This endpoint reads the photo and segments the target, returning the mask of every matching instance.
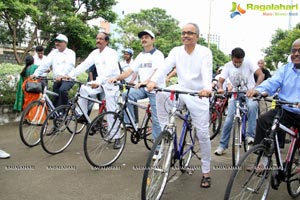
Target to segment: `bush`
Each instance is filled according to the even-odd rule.
[[[19,75],[24,66],[22,66],[14,64],[7,63],[3,63],[1,64],[0,65],[0,105],[13,105],[15,101],[16,90],[18,82],[20,75]],[[78,88],[78,85],[74,85],[74,87],[70,90],[69,94],[70,98],[74,96]],[[82,73],[78,78],[79,81],[86,82],[87,78],[87,73]],[[49,87],[52,88],[52,84],[49,84]],[[52,77],[52,74],[50,73],[49,77]]]

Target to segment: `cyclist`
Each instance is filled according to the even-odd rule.
[[[200,33],[198,25],[193,23],[189,23],[183,26],[181,34],[182,46],[174,47],[169,54],[161,68],[159,68],[147,85],[149,91],[153,90],[159,80],[163,80],[165,75],[176,65],[176,69],[178,78],[178,84],[169,86],[168,88],[188,91],[200,91],[199,95],[207,95],[211,94],[212,66],[212,54],[211,50],[198,44],[197,43],[199,39]],[[211,147],[209,132],[209,99],[190,96],[188,95],[181,95],[180,98],[183,103],[185,103],[191,114],[193,125],[196,129],[197,136],[199,140],[201,154],[202,170],[203,176],[199,187],[207,188],[211,186],[210,167],[211,153],[210,155]],[[169,105],[164,103],[168,93],[159,92],[161,93],[157,93],[157,109],[162,130],[168,122],[168,113],[169,109],[164,107]]]
[[[291,102],[299,102],[300,98],[300,88],[299,84],[300,68],[300,38],[299,38],[293,42],[290,55],[292,61],[281,67],[280,67],[272,77],[266,80],[258,86],[253,89],[249,90],[246,95],[249,97],[259,94],[266,93],[271,96],[277,93],[280,100]],[[271,110],[261,115],[260,115],[257,121],[256,133],[255,137],[254,144],[258,144],[267,136],[268,130],[271,126],[275,115],[277,111],[275,110]],[[300,128],[300,108],[291,108],[283,105],[283,112],[280,121],[282,124],[288,127]],[[282,139],[283,137],[282,132],[278,132],[278,137]],[[280,140],[280,142],[284,142],[284,140]]]
[[[62,80],[62,77],[68,74],[72,70],[74,69],[75,64],[76,56],[75,52],[67,47],[68,42],[68,38],[63,34],[59,34],[55,39],[55,45],[56,49],[52,50],[50,54],[47,56],[46,60],[41,63],[32,76],[33,77],[41,76],[43,73],[48,72],[50,65],[56,80],[53,86],[53,91],[59,94],[59,96],[54,98],[53,102],[54,106],[67,105],[68,103],[68,91],[73,87],[74,83],[72,82]]]
[[[96,37],[96,43],[97,49],[93,50],[84,61],[68,74],[66,78],[75,77],[86,70],[91,66],[95,64],[97,71],[98,77],[97,75],[96,80],[90,82],[90,86],[81,85],[80,94],[83,96],[94,95],[100,93],[104,91],[106,100],[106,105],[107,111],[115,111],[116,107],[115,100],[115,95],[117,95],[119,91],[119,87],[108,83],[107,80],[112,77],[114,77],[119,74],[118,55],[116,51],[108,46],[109,40],[109,35],[104,32],[99,32]],[[82,113],[79,108],[76,108],[77,114],[81,115],[78,119],[79,122],[85,122],[86,120],[83,113],[87,114],[88,110],[88,100],[83,98],[79,98],[78,102],[82,108]],[[119,131],[114,137],[114,149],[119,149],[121,148]],[[108,118],[108,125],[110,126],[113,120],[112,118]]]
[[[133,63],[128,69],[118,76],[109,80],[112,84],[113,82],[122,80],[126,78],[132,74],[137,71],[140,78],[140,83],[136,85],[136,88],[131,88],[128,95],[128,99],[135,102],[140,99],[150,98],[149,99],[151,107],[152,125],[152,134],[154,141],[158,137],[161,130],[159,122],[157,116],[156,93],[147,91],[145,87],[138,87],[142,84],[147,84],[150,80],[152,76],[164,60],[164,56],[162,52],[154,47],[155,37],[154,33],[149,30],[144,30],[138,33],[138,37],[140,38],[144,51],[139,53],[135,59]],[[133,110],[133,105],[129,104],[128,105],[129,110],[132,116],[135,116]],[[160,87],[165,87],[165,79],[161,79],[159,83]],[[129,122],[127,115],[125,117],[125,123]],[[123,94],[126,95],[126,93]]]
[[[247,60],[244,60],[245,54],[244,50],[238,47],[233,49],[231,53],[231,61],[224,65],[224,68],[221,73],[220,77],[218,81],[218,93],[224,93],[223,84],[228,77],[235,92],[238,86],[241,90],[247,90],[252,88],[261,83],[264,79],[264,75],[259,67],[253,64]],[[218,147],[215,151],[215,155],[222,155],[228,147],[229,140],[232,127],[235,109],[236,104],[233,97],[229,99],[228,106],[228,111],[222,131],[221,136],[220,143]],[[257,113],[258,107],[257,102],[255,102],[250,99],[246,99],[246,103],[248,108],[248,129],[246,135],[246,142],[249,144],[253,144],[254,138],[254,134],[256,123]],[[256,74],[258,78],[257,82],[255,84],[254,78],[254,74]]]

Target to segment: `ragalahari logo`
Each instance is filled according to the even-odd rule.
[[[241,8],[239,3],[238,6],[236,2],[232,2],[232,9],[229,11],[231,12],[230,17],[233,18],[238,15],[245,14],[246,12],[246,10]]]

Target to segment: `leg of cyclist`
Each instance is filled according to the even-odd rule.
[[[218,147],[215,151],[214,153],[217,155],[222,155],[224,152],[228,147],[229,139],[230,139],[230,135],[233,123],[234,115],[236,106],[235,104],[235,100],[232,98],[230,98],[228,102],[228,112],[225,120],[224,125],[222,129],[220,142]]]
[[[246,102],[248,109],[248,129],[246,133],[246,142],[249,144],[253,144],[255,135],[256,119],[257,119],[258,105],[257,101],[254,101],[250,99],[246,98]]]
[[[196,131],[200,147],[202,170],[202,176],[203,174],[202,180],[200,184],[200,187],[208,188],[211,184],[210,173],[211,151],[211,144],[209,134],[209,102],[208,98],[203,98],[201,99],[197,97],[191,98],[190,96],[186,95],[181,95],[180,97],[182,101],[186,104],[187,108],[190,112],[192,120],[193,125],[196,129]]]

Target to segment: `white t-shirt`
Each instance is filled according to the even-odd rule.
[[[156,70],[163,65],[164,60],[164,56],[162,52],[157,49],[154,49],[150,52],[143,52],[139,53],[137,57],[135,59],[132,65],[130,66],[134,72],[138,72],[138,74],[140,78],[140,82],[143,82],[147,80],[151,77],[155,70]],[[157,84],[160,87],[165,87],[165,78],[158,81]]]
[[[41,60],[41,57],[40,59],[36,53],[33,57],[34,59],[34,64],[38,66],[40,66],[43,61],[46,60],[47,56],[45,55],[44,54]],[[46,77],[48,73],[44,73],[40,76]]]
[[[229,78],[230,82],[231,83],[233,87],[233,91],[235,91],[237,86],[240,86],[240,90],[246,90],[254,88],[255,86],[254,74],[257,69],[259,69],[259,66],[255,65],[253,65],[250,61],[246,60],[244,60],[242,64],[239,68],[237,68],[233,65],[232,61],[229,62],[224,65],[224,68],[219,76],[225,79]]]

